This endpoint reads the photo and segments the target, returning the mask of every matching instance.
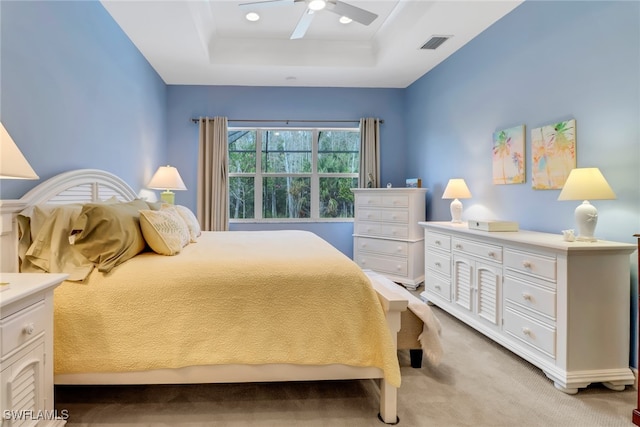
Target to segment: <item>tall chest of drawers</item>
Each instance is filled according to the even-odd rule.
[[[354,242],[354,261],[364,269],[369,269],[377,272],[396,282],[401,283],[411,289],[417,288],[424,280],[424,233],[419,223],[425,219],[426,199],[427,188],[388,188],[374,189],[366,188],[364,189],[352,189],[355,195]]]
[[[522,230],[518,232],[487,232],[469,229],[465,224],[453,224],[446,222],[421,222],[425,235],[425,288],[422,298],[438,306],[543,370],[559,390],[572,394],[594,382],[600,382],[612,389],[621,390],[635,381],[629,366],[630,322],[630,256],[635,250],[635,245],[608,241],[586,242],[565,242],[560,234],[548,234]]]

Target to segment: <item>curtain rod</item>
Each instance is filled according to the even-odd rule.
[[[254,120],[248,119],[228,119],[229,122],[244,122],[267,123],[285,123],[287,124],[292,123],[359,123],[359,120],[280,120],[258,119]],[[194,123],[198,123],[200,119],[196,118],[192,118],[191,121]],[[383,124],[385,120],[380,120],[380,123]]]

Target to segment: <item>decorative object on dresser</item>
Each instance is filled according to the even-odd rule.
[[[570,395],[596,381],[616,391],[634,383],[634,376],[629,367],[630,317],[629,283],[630,279],[630,255],[636,248],[631,244],[602,241],[594,243],[564,241],[561,235],[527,231],[491,233],[469,229],[466,225],[443,222],[421,222],[425,232],[425,289],[421,296],[541,369],[553,381],[556,388]]]
[[[401,283],[409,289],[416,289],[424,281],[424,236],[418,222],[425,220],[426,188],[389,188],[385,189],[352,189],[355,195],[354,244],[354,259],[360,267],[378,272],[395,282]]]
[[[637,393],[637,407],[633,411],[632,420],[634,424],[640,426],[640,388]],[[638,288],[640,288],[640,233],[633,236],[637,239],[637,247],[638,269]],[[637,348],[637,353],[640,352],[640,343],[638,343]],[[640,295],[638,298],[638,307],[640,307]],[[640,312],[637,317],[638,322],[640,323]]]
[[[575,219],[578,230],[577,240],[593,242],[598,240],[594,237],[594,233],[598,218],[597,210],[587,199],[597,200],[616,199],[615,194],[598,168],[576,168],[571,171],[557,200],[583,200],[582,204],[577,207],[575,211]]]
[[[161,200],[170,204],[174,204],[175,194],[170,190],[186,190],[186,187],[177,169],[177,168],[168,165],[159,167],[158,169],[151,179],[148,184],[148,188],[166,190],[161,193]]]
[[[0,412],[11,425],[32,425],[39,420],[37,426],[64,426],[67,415],[63,410],[54,412],[53,361],[53,290],[68,276],[64,274],[36,274],[0,273],[0,280],[12,282],[12,289],[0,294],[0,328],[1,332],[0,353],[1,368],[0,375]]]
[[[441,199],[455,199],[450,203],[451,222],[456,223],[460,223],[462,222],[461,218],[463,207],[459,199],[471,198],[472,196],[468,187],[464,179],[458,178],[449,180]]]

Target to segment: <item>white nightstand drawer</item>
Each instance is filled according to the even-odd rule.
[[[2,356],[4,356],[23,344],[27,342],[45,331],[46,323],[50,315],[45,308],[44,302],[40,302],[28,308],[6,318],[0,321],[1,338],[2,346]]]
[[[503,289],[504,297],[509,301],[539,313],[555,320],[556,316],[556,295],[554,291],[544,289],[540,287],[529,284],[505,275]]]
[[[518,313],[506,307],[504,311],[504,330],[509,334],[523,342],[527,343],[537,350],[549,356],[555,358],[556,348],[555,350],[556,335],[556,331],[554,327],[547,326],[532,319]]]
[[[375,239],[370,238],[356,237],[356,249],[365,252],[373,252],[405,257],[408,255],[408,242],[404,241],[399,241]]]
[[[425,257],[425,264],[427,268],[438,272],[448,277],[451,275],[451,260],[449,255],[447,253],[446,255],[438,253],[434,251],[428,251]]]
[[[502,262],[502,247],[461,239],[453,238],[452,245],[453,249],[477,256],[485,258],[493,261]]]
[[[356,255],[356,263],[364,269],[369,269],[380,272],[384,272],[401,276],[406,276],[408,273],[408,262],[406,258],[400,258],[386,257],[383,255],[361,254]]]
[[[451,237],[446,235],[431,232],[427,232],[425,235],[425,239],[426,245],[448,251],[451,249]]]
[[[512,250],[505,250],[505,266],[510,269],[530,275],[541,277],[555,282],[557,276],[556,273],[556,258],[548,257],[542,255],[525,252],[521,252]]]

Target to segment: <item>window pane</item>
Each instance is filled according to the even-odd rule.
[[[254,177],[229,177],[229,214],[231,219],[245,219],[254,218]]]
[[[319,133],[318,168],[318,173],[358,173],[359,167],[359,155],[360,135],[359,131],[326,130]]]
[[[312,153],[312,132],[303,130],[292,131],[282,130],[269,130],[263,132],[262,143],[262,171],[266,173],[307,173],[311,172]]]
[[[256,131],[242,130],[228,131],[229,159],[229,173],[236,173],[240,172],[253,173],[256,171]]]
[[[311,179],[308,177],[265,177],[263,180],[263,218],[310,218],[310,187]]]
[[[320,186],[320,218],[354,218],[354,193],[349,189],[357,187],[358,178],[320,178],[319,182]]]

